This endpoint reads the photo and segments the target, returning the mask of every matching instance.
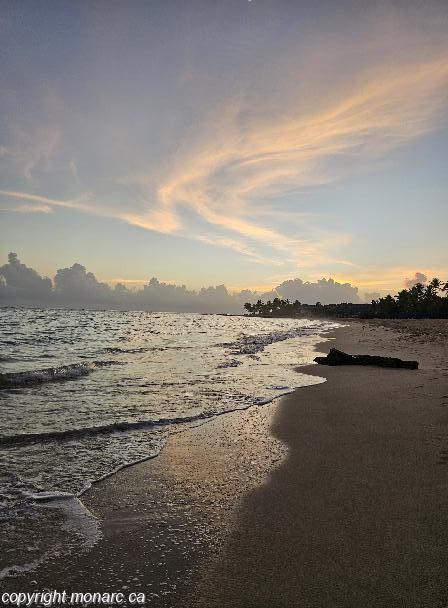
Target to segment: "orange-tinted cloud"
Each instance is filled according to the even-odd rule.
[[[206,124],[196,143],[192,142],[160,184],[156,209],[148,217],[160,214],[162,231],[181,231],[181,220],[174,220],[179,209],[185,207],[197,214],[204,222],[227,232],[228,246],[233,248],[231,234],[242,236],[247,244],[262,243],[303,264],[339,260],[324,253],[335,246],[347,243],[350,237],[342,234],[311,234],[302,238],[292,237],[279,229],[266,224],[258,213],[260,199],[281,197],[293,191],[335,181],[382,157],[387,153],[434,129],[443,111],[443,92],[448,82],[448,57],[423,64],[416,62],[363,74],[350,91],[338,92],[327,106],[321,103],[314,113],[304,115],[295,112],[292,101],[283,109],[280,116],[272,115],[268,121],[258,118],[256,108],[242,129],[238,127],[238,120],[244,107],[232,103],[216,119],[215,124]],[[297,227],[306,235],[307,218],[297,216]],[[344,160],[335,169],[330,165],[333,159]],[[134,222],[144,225],[146,219],[133,217]]]

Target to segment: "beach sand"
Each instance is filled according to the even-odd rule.
[[[302,371],[327,377],[326,384],[303,388],[284,400],[276,415],[272,429],[274,435],[288,446],[288,456],[263,485],[245,498],[234,530],[222,558],[213,571],[205,574],[195,606],[410,607],[446,606],[448,595],[448,512],[448,472],[446,468],[448,410],[441,406],[448,405],[448,363],[445,342],[432,332],[411,335],[391,329],[355,323],[348,330],[336,331],[336,346],[351,353],[383,354],[421,361],[420,371],[340,367],[325,369],[314,367]]]
[[[448,467],[448,396],[447,321],[417,322],[353,323],[330,334],[333,340],[319,345],[319,353],[335,346],[351,353],[380,354],[420,360],[419,371],[355,367],[327,367],[312,365],[299,371],[327,378],[327,382],[301,388],[291,395],[269,405],[227,415],[172,437],[159,457],[127,469],[95,485],[83,498],[84,505],[100,520],[103,536],[92,550],[76,555],[62,555],[39,571],[5,581],[2,587],[13,590],[48,589],[83,591],[145,591],[148,606],[185,607],[391,607],[443,607],[448,603]]]

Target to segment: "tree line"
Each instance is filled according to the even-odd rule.
[[[266,317],[324,316],[335,317],[386,318],[448,318],[448,281],[444,282],[437,278],[433,278],[428,284],[418,283],[407,289],[403,289],[395,296],[390,295],[374,300],[369,304],[344,303],[323,305],[319,302],[313,305],[303,304],[298,300],[292,302],[288,299],[275,298],[264,302],[260,299],[255,303],[248,302],[243,305],[248,315]]]

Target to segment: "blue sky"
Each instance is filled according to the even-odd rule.
[[[446,278],[448,263],[446,242],[448,167],[448,5],[443,2],[289,2],[278,0],[229,1],[225,2],[2,2],[0,28],[2,39],[0,109],[0,256],[16,250],[25,263],[52,277],[56,269],[79,261],[103,280],[143,281],[152,276],[194,287],[224,283],[231,288],[268,288],[294,276],[310,281],[324,276],[350,282],[365,291],[396,291],[416,270]]]

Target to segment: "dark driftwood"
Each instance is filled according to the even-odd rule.
[[[397,358],[389,357],[365,355],[351,355],[339,350],[332,348],[326,357],[317,357],[313,360],[320,364],[333,366],[340,365],[371,365],[390,368],[395,368],[418,369],[418,361],[405,361]]]

